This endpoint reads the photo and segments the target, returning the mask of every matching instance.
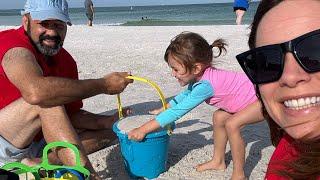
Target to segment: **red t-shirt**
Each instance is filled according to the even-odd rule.
[[[286,134],[280,141],[275,150],[269,162],[268,167],[266,174],[265,179],[270,180],[286,180],[287,178],[276,174],[278,170],[284,170],[286,169],[284,165],[283,166],[283,162],[290,162],[298,157],[298,153],[296,148],[293,144],[294,140],[288,135]]]
[[[10,81],[7,77],[3,69],[2,65],[2,60],[5,53],[9,50],[15,47],[23,47],[29,50],[33,53],[41,68],[44,76],[52,76],[68,78],[74,79],[78,79],[77,67],[76,63],[70,54],[63,48],[54,56],[52,56],[53,65],[48,66],[48,64],[46,63],[44,55],[37,51],[30,41],[28,37],[25,32],[23,26],[18,29],[12,29],[0,32],[0,88],[0,109],[1,109],[16,100],[21,97],[20,91]],[[64,105],[69,116],[70,115],[80,110],[82,108],[83,104],[81,100],[73,102]]]
[[[279,175],[278,176],[276,171],[281,170],[282,170],[291,171],[285,167],[284,164],[286,162],[290,163],[291,162],[299,157],[299,144],[295,143],[293,138],[286,134],[285,134],[280,141],[275,150],[269,162],[268,167],[265,178],[267,180],[287,180],[288,178]],[[320,180],[320,177],[318,177],[317,180]]]

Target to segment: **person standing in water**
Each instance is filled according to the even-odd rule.
[[[242,19],[245,13],[249,7],[249,0],[234,0],[233,8],[236,15],[236,23],[237,25],[241,25],[242,21]]]
[[[86,10],[86,15],[88,19],[88,23],[87,24],[88,26],[92,26],[93,19],[95,14],[94,11],[93,2],[90,0],[85,0],[84,2],[84,6]]]

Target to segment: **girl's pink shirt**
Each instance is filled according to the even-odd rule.
[[[226,111],[232,113],[238,112],[250,104],[257,100],[256,94],[254,86],[244,73],[224,70],[218,69],[212,67],[208,67],[205,71],[201,79],[201,80],[205,80],[209,81],[212,86],[214,92],[214,96],[206,100],[206,103],[213,105]]]

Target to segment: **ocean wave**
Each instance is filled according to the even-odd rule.
[[[121,26],[126,23],[103,23],[98,25],[103,26]]]
[[[234,20],[232,19],[218,19],[210,21],[192,20],[183,21],[175,20],[170,20],[152,19],[143,19],[145,20],[133,21],[128,21],[122,24],[122,26],[179,26],[198,25],[213,25],[230,24],[234,24]]]

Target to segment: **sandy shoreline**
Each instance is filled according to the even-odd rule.
[[[161,27],[153,26],[126,27],[120,26],[96,26],[90,27],[79,25],[69,27],[64,46],[77,61],[80,78],[96,78],[113,71],[131,71],[135,75],[147,78],[157,83],[161,88],[166,98],[170,98],[182,90],[174,78],[170,76],[170,71],[163,59],[164,52],[171,39],[181,31],[191,31],[201,34],[211,43],[217,38],[224,38],[229,45],[227,54],[214,61],[218,68],[241,71],[235,59],[235,55],[248,49],[247,40],[249,31],[247,26],[222,25],[218,26],[165,26]],[[232,171],[232,163],[230,149],[228,144],[226,154],[227,168],[225,172],[218,172],[210,171],[203,173],[197,173],[193,167],[210,159],[212,155],[213,146],[212,139],[212,123],[211,119],[214,108],[204,103],[177,122],[176,128],[171,138],[171,143],[169,148],[168,171],[160,175],[158,179],[229,179]],[[274,149],[270,142],[267,124],[264,122],[248,126],[241,131],[246,143],[246,173],[249,179],[263,179],[268,161]],[[100,151],[90,155],[93,165],[104,179],[128,179],[119,150],[117,143]],[[161,106],[155,91],[147,85],[137,82],[128,87],[122,95],[123,106],[131,106],[137,114],[145,114],[147,109]],[[97,113],[108,113],[115,112],[116,106],[116,96],[100,95],[84,100],[84,109]],[[0,31],[10,27],[0,26]]]

